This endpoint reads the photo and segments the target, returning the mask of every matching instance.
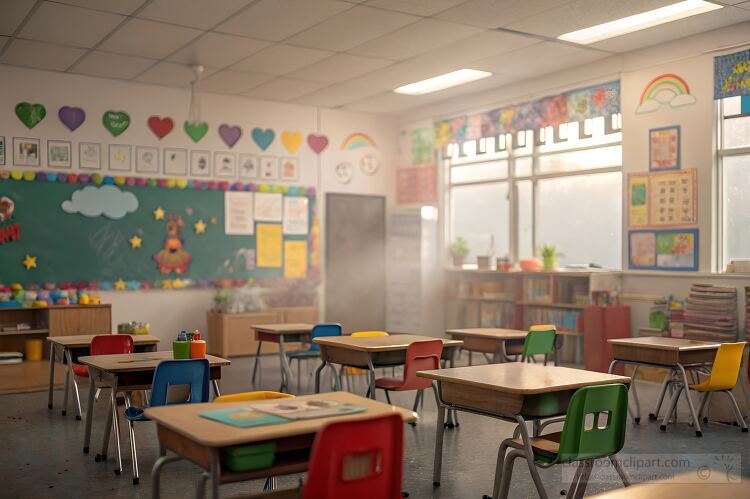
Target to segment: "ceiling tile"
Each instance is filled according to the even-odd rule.
[[[750,1],[749,1],[741,3],[735,5],[738,7],[744,9],[750,10]]]
[[[0,35],[12,35],[18,26],[28,13],[34,4],[36,0],[0,0],[0,11],[2,14],[0,17]]]
[[[241,94],[267,81],[271,80],[274,76],[258,73],[239,72],[224,70],[216,73],[206,78],[203,78],[199,84],[199,90],[206,92],[230,94]]]
[[[325,83],[314,82],[285,78],[278,78],[265,83],[243,94],[251,97],[277,101],[289,101],[319,89],[326,85]]]
[[[187,66],[169,62],[160,62],[138,76],[135,80],[139,82],[178,87],[187,87],[194,79],[194,72]],[[203,79],[212,74],[217,70],[210,68],[205,68],[203,74]]]
[[[133,18],[126,23],[98,47],[103,50],[112,52],[160,59],[167,56],[202,33],[198,30]]]
[[[334,52],[299,47],[281,44],[275,44],[239,62],[230,68],[239,71],[259,72],[274,75],[283,75],[304,67],[331,56]]]
[[[49,70],[62,71],[66,69],[85,53],[84,49],[69,47],[28,40],[16,39],[13,40],[0,59],[0,62],[9,64]]]
[[[24,38],[53,43],[89,48],[95,45],[125,19],[124,16],[72,6],[48,2],[43,2],[25,25],[18,36]]]
[[[458,69],[465,67],[471,67],[471,61],[511,51],[538,43],[539,39],[530,37],[497,31],[486,31],[477,35],[448,44],[431,53],[423,54],[414,60],[426,63],[430,63],[436,67],[445,67],[449,66]]]
[[[352,7],[350,3],[334,0],[261,0],[251,7],[239,13],[216,28],[217,31],[275,41],[281,41],[336,14]]]
[[[340,51],[345,51],[363,43],[419,20],[418,17],[390,11],[361,6],[356,6],[321,23],[291,38],[288,43],[316,48]]]
[[[97,51],[91,51],[71,68],[69,72],[106,78],[125,79],[132,79],[155,63],[156,61],[146,58],[109,53]]]
[[[383,8],[421,16],[431,16],[456,5],[462,3],[467,0],[367,0],[364,5],[375,7]]]
[[[433,19],[424,19],[354,48],[348,51],[354,54],[400,60],[406,59],[429,51],[458,40],[480,33],[482,29],[475,27]]]
[[[207,66],[222,68],[230,65],[268,46],[270,42],[220,33],[207,32],[170,57],[169,60],[188,64],[201,64]]]
[[[142,5],[150,0],[56,0],[57,2],[72,5],[110,12],[127,15],[131,14]]]
[[[154,0],[138,13],[136,17],[202,29],[209,29],[249,4],[251,0],[225,0],[217,1],[195,0]]]
[[[379,92],[353,84],[346,82],[341,84],[333,85],[305,95],[295,100],[298,103],[330,108],[337,107],[375,95]]]
[[[393,62],[388,60],[356,56],[347,54],[337,54],[337,55],[316,63],[288,75],[293,78],[329,83],[338,83],[373,71],[391,64]]]
[[[424,103],[420,96],[408,96],[394,93],[391,90],[359,101],[345,105],[344,108],[348,110],[373,113],[395,114],[420,105]]]
[[[495,28],[507,25],[566,3],[571,0],[470,0],[435,16],[441,19],[488,28]]]

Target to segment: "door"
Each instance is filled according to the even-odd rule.
[[[341,322],[345,332],[363,330],[381,330],[385,328],[386,319],[385,292],[386,286],[385,263],[385,198],[381,196],[326,194],[326,248],[325,290],[326,318],[327,322]]]

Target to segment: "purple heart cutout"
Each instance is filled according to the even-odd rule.
[[[227,145],[228,147],[232,148],[240,138],[242,134],[242,129],[238,126],[231,126],[226,124],[222,124],[219,128],[219,134],[222,139]]]
[[[307,140],[309,146],[316,154],[320,154],[328,145],[329,141],[325,135],[321,135],[309,134]]]
[[[85,121],[86,115],[84,110],[78,107],[63,106],[59,109],[58,116],[61,121],[70,131],[74,131]]]

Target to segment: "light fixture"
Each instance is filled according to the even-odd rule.
[[[393,90],[396,93],[407,95],[422,95],[442,90],[482,79],[491,76],[492,73],[484,71],[469,69],[462,69],[399,87]]]
[[[594,26],[560,35],[557,39],[582,44],[589,44],[674,21],[719,9],[724,6],[701,0],[686,0],[655,9]]]

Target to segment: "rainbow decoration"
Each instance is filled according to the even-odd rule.
[[[650,81],[641,94],[640,102],[636,110],[636,114],[644,114],[657,111],[663,104],[673,108],[677,108],[694,104],[697,99],[690,92],[689,86],[685,80],[676,74],[668,73],[659,76]]]
[[[367,135],[363,133],[353,133],[344,140],[341,145],[341,150],[355,150],[361,148],[368,147],[375,148],[376,145],[373,139]]]

